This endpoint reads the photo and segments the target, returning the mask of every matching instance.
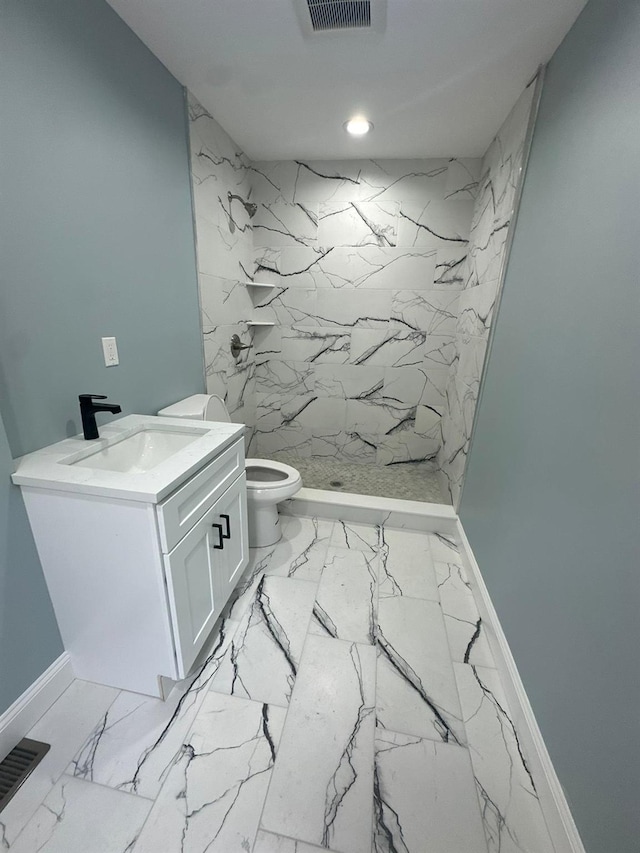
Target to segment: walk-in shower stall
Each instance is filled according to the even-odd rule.
[[[413,500],[458,504],[492,323],[499,294],[539,87],[537,79],[523,93],[482,159],[300,161],[251,162],[199,102],[190,99],[191,154],[207,390],[224,398],[233,419],[246,424],[250,456],[282,460],[298,468],[307,487]],[[246,349],[231,351],[231,336],[238,335]]]

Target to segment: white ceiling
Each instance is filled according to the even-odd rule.
[[[585,4],[585,0],[388,0],[386,28],[382,34],[361,31],[303,36],[293,0],[107,0],[115,10],[184,85],[188,87],[253,160],[293,159],[394,158],[482,155],[501,124],[539,64],[547,62]],[[354,113],[364,113],[376,127],[367,138],[356,140],[346,135],[341,124]]]

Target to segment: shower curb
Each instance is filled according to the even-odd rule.
[[[384,524],[389,527],[431,533],[457,534],[458,517],[452,506],[440,504],[361,495],[325,490],[302,488],[295,496],[280,504],[280,511],[285,515],[316,517],[334,520],[338,519],[355,523]]]

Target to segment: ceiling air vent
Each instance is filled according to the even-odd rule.
[[[307,0],[313,32],[350,28],[366,27],[371,28],[371,0]]]
[[[295,0],[295,4],[304,34],[310,36],[323,33],[366,32],[381,32],[386,22],[386,0]]]

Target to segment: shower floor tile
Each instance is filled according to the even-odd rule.
[[[302,458],[277,454],[277,459],[296,468],[301,474],[304,487],[308,488],[408,500],[446,504],[451,503],[441,492],[437,473],[429,463],[405,463],[392,466],[380,466],[355,464],[324,457]]]
[[[91,853],[328,853],[546,853],[553,850],[536,793],[455,542],[446,536],[292,516],[283,523],[283,540],[270,548],[255,549],[225,620],[211,639],[211,653],[199,672],[177,685],[167,702],[75,681],[32,731],[54,744],[50,753],[0,817],[0,846],[16,853],[74,853],[91,849]]]

